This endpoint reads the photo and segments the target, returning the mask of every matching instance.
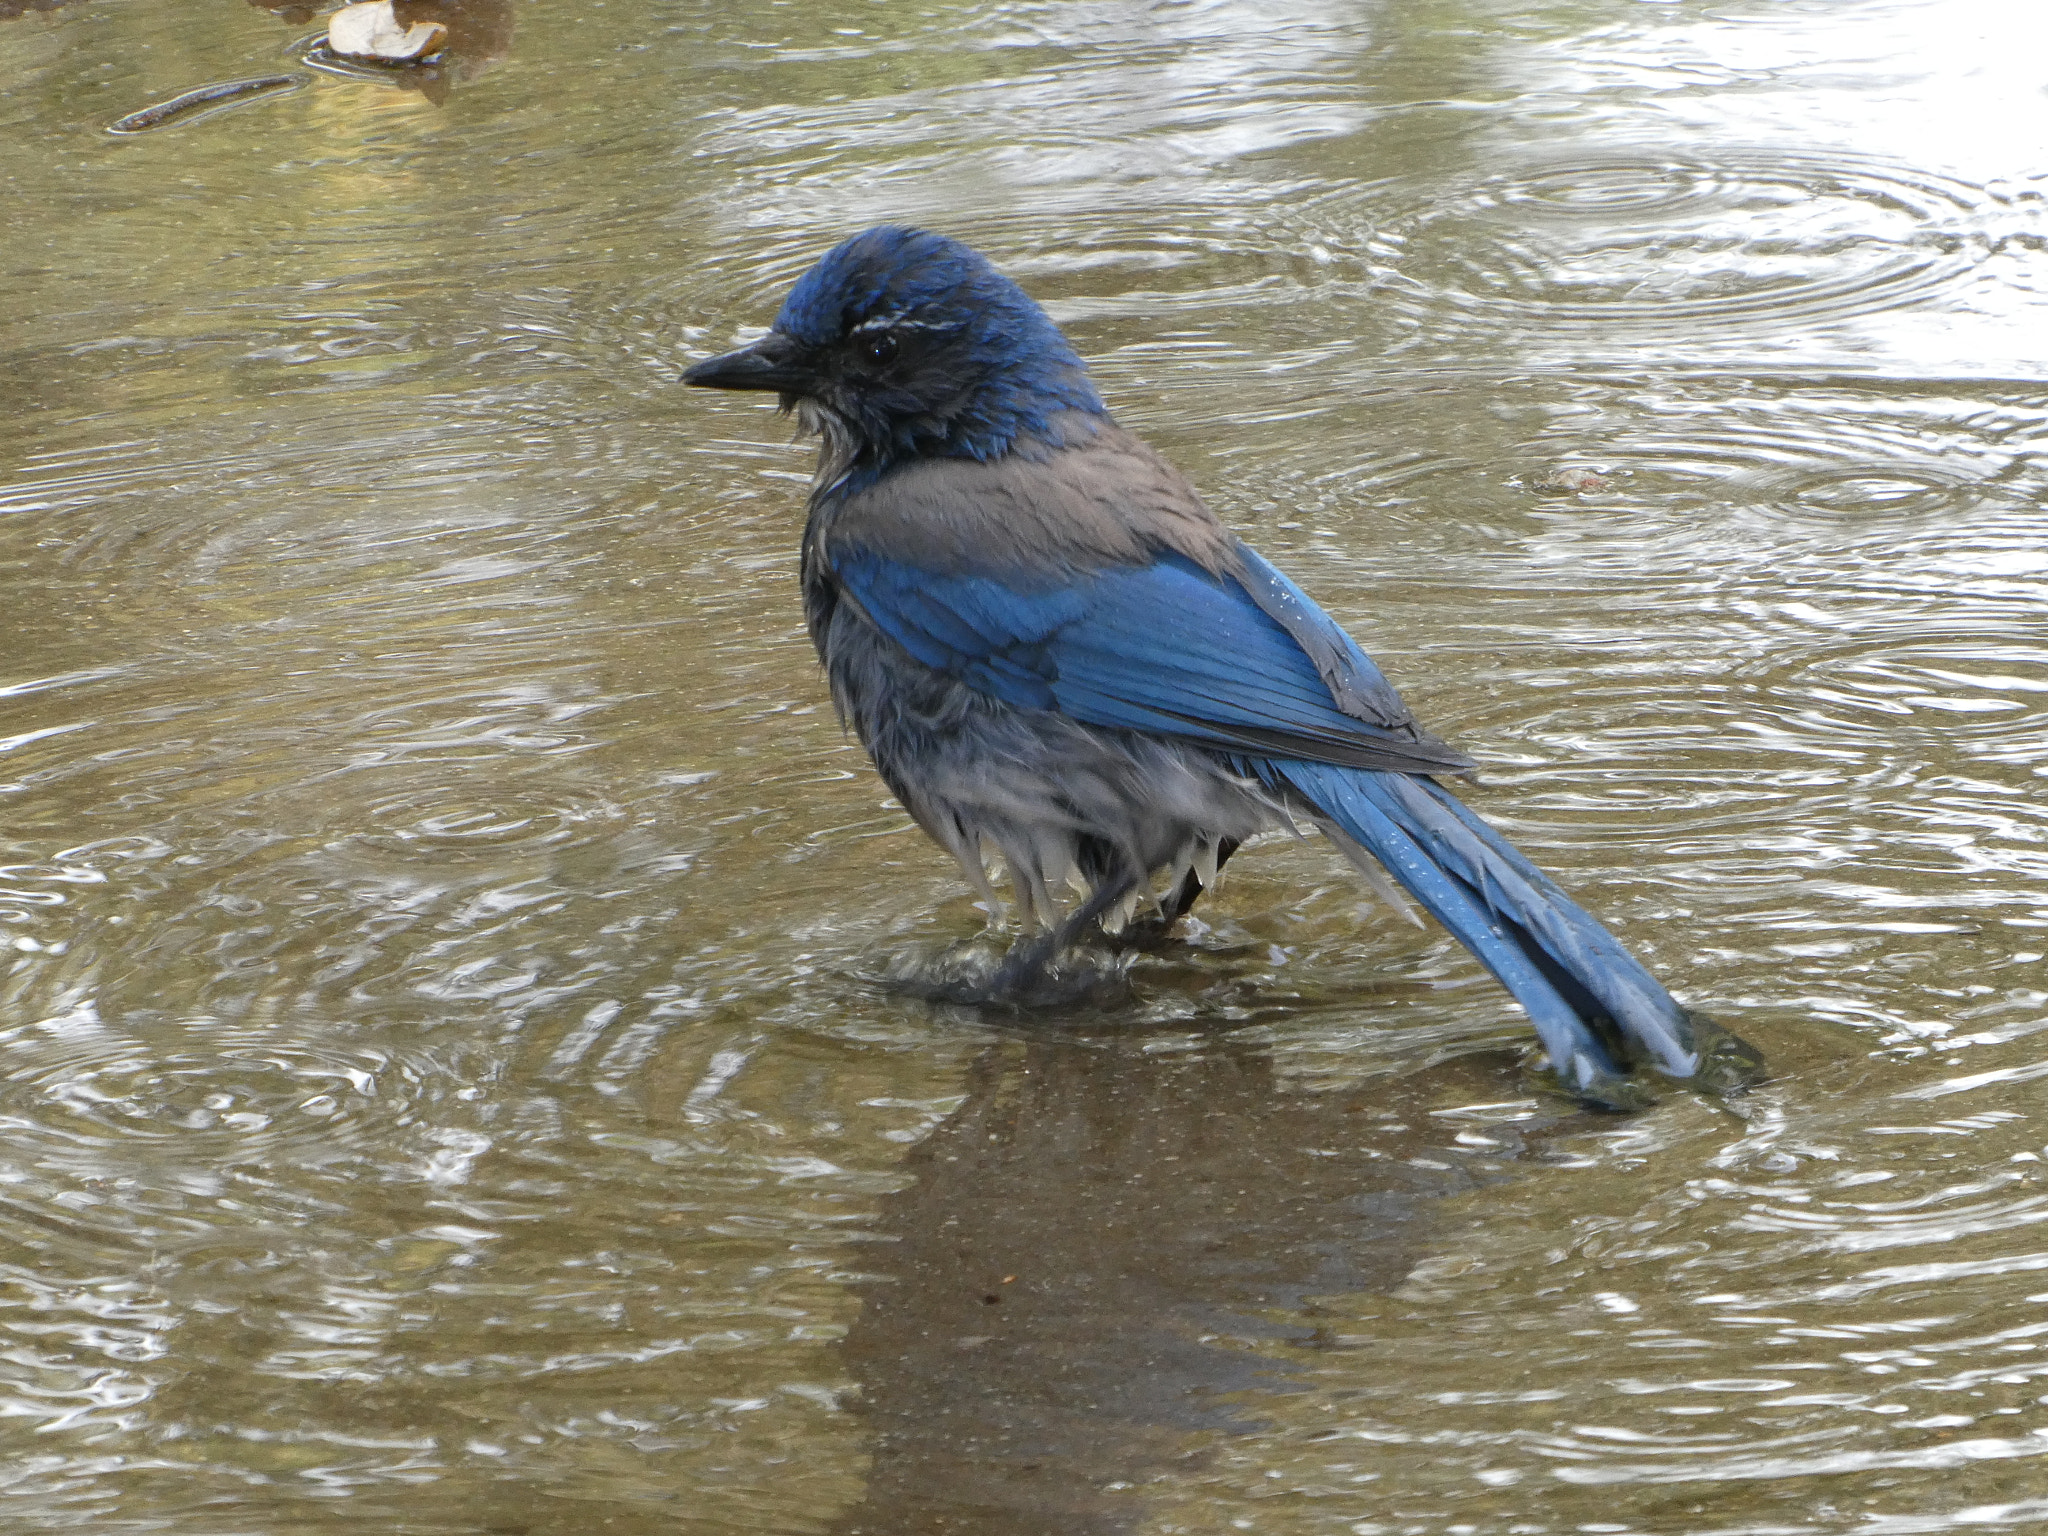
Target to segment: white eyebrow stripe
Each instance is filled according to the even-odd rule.
[[[955,328],[946,324],[908,320],[901,318],[901,311],[896,314],[876,316],[863,321],[851,329],[848,335],[856,335],[872,331],[889,329],[935,331],[949,330]]]

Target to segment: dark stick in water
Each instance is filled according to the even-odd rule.
[[[297,75],[274,75],[213,84],[186,92],[166,102],[146,107],[119,119],[109,125],[107,131],[116,134],[135,134],[165,127],[198,113],[215,110],[275,93],[298,88],[305,78]]]

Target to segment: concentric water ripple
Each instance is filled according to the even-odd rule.
[[[13,1157],[50,1171],[97,1172],[116,1162],[147,1161],[165,1175],[211,1191],[231,1168],[267,1171],[274,1159],[287,1155],[293,1167],[309,1170],[340,1161],[369,1161],[419,1114],[420,1068],[379,1049],[321,1045],[197,1019],[180,1024],[109,1024],[87,998],[65,1012],[0,1035],[0,1051],[13,1059],[0,1104],[10,1126]]]
[[[2042,423],[2037,404],[2000,412],[1975,399],[1944,410],[1945,402],[1845,383],[1838,388],[1752,386],[1736,401],[1684,384],[1642,402],[1650,411],[1608,433],[1579,426],[1585,446],[1578,449],[1618,475],[1612,494],[1631,500],[1703,493],[1736,509],[1787,518],[1822,534],[1832,525],[1866,522],[1883,534],[1919,519],[1946,518],[1946,536],[1980,508],[2009,509],[2024,506],[2042,489],[2038,455]]]
[[[363,834],[361,841],[394,851],[415,853],[438,860],[459,860],[468,855],[487,857],[561,847],[600,836],[620,818],[618,809],[593,799],[565,805],[558,797],[525,803],[502,794],[487,802],[467,801],[438,786],[375,800],[366,807],[368,822],[385,830]]]
[[[1956,284],[1993,253],[1998,201],[1983,190],[1908,167],[1813,153],[1728,150],[1709,160],[1620,156],[1494,175],[1458,191],[1390,186],[1361,188],[1357,212],[1372,231],[1369,251],[1394,270],[1436,292],[1472,322],[1520,318],[1550,327],[1599,328],[1623,336],[1680,325],[1751,328],[1825,324],[1923,301]]]

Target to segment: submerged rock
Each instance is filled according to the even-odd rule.
[[[1610,486],[1610,478],[1590,468],[1579,466],[1564,466],[1552,470],[1534,481],[1534,489],[1549,493],[1576,494],[1604,490]]]
[[[299,55],[303,65],[323,73],[418,92],[437,104],[445,99],[453,85],[478,76],[510,51],[515,18],[509,0],[375,0],[335,13],[333,28]],[[424,51],[405,53],[416,46]]]
[[[330,19],[326,46],[340,57],[376,63],[407,64],[429,57],[443,45],[448,35],[448,26],[436,21],[415,21],[409,24],[399,21],[391,0],[364,0],[335,12]]]

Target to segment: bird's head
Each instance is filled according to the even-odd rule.
[[[748,347],[697,363],[684,373],[682,382],[710,387],[772,391],[824,438],[833,480],[848,472],[868,478],[909,459],[940,457],[994,460],[1014,451],[1063,441],[1065,413],[1107,414],[1080,358],[1044,311],[979,253],[945,236],[886,224],[850,238],[823,256],[793,287],[767,335]]]

